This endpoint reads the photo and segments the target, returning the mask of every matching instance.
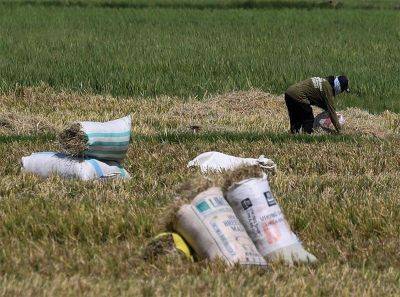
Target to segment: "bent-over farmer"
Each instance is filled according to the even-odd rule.
[[[337,132],[340,132],[340,126],[334,105],[334,97],[344,91],[349,92],[348,84],[348,80],[346,76],[329,76],[325,78],[315,77],[300,82],[289,87],[285,93],[285,100],[290,120],[290,133],[299,133],[301,128],[305,132],[309,134],[313,132],[314,117],[311,105],[317,106],[328,112],[332,122]]]

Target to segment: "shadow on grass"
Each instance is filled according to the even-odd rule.
[[[36,135],[0,135],[0,144],[6,144],[16,142],[41,142],[52,141],[56,139],[56,136],[52,134],[40,134]]]
[[[89,7],[112,8],[130,8],[134,9],[155,8],[186,9],[197,9],[201,10],[206,9],[281,9],[285,8],[300,9],[319,9],[323,8],[332,9],[333,7],[326,1],[316,1],[312,2],[308,1],[270,1],[234,0],[228,2],[218,1],[209,1],[199,2],[179,0],[161,1],[128,1],[87,1],[79,0],[75,1],[59,0],[40,0],[36,1],[32,0],[8,1],[3,1],[0,1],[1,5],[15,6],[18,5],[58,7]],[[336,8],[342,7],[339,4]]]
[[[141,142],[164,143],[193,143],[198,142],[213,143],[218,141],[237,142],[243,141],[248,142],[270,141],[273,143],[321,143],[325,142],[338,143],[357,143],[364,139],[360,136],[344,135],[307,135],[305,134],[293,135],[286,133],[276,133],[244,132],[208,132],[195,134],[190,132],[168,132],[152,135],[132,134],[132,141]],[[6,144],[16,142],[40,142],[53,141],[56,139],[56,135],[52,134],[43,134],[41,135],[12,135],[0,136],[0,144]]]
[[[180,143],[195,142],[199,141],[208,143],[212,143],[218,141],[238,142],[243,141],[249,142],[270,141],[274,143],[288,143],[292,142],[301,143],[313,143],[332,142],[337,143],[341,142],[352,143],[358,143],[362,138],[358,136],[342,135],[304,135],[306,134],[293,135],[286,133],[270,133],[248,132],[208,132],[196,134],[187,132],[180,133],[174,132],[148,136],[144,135],[133,135],[133,140],[141,142],[172,143]]]

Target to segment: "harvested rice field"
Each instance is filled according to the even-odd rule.
[[[400,79],[399,72],[400,2],[396,0],[302,0],[14,0],[0,1],[0,296],[351,296],[400,296]],[[267,268],[238,266],[228,267],[221,262],[191,261],[172,253],[156,257],[148,255],[163,247],[171,249],[169,241],[153,244],[154,237],[162,232],[180,202],[188,200],[196,180],[200,189],[199,172],[186,166],[191,159],[206,151],[216,151],[236,156],[257,158],[262,154],[276,162],[277,171],[268,175],[271,189],[291,228],[300,238],[305,249],[318,259],[317,264],[289,267],[281,263],[268,263]],[[128,180],[115,179],[91,181],[71,180],[54,175],[46,179],[21,170],[21,158],[36,152],[64,152],[68,146],[76,154],[87,148],[86,138],[76,121],[108,121],[126,116],[132,116],[130,145],[122,165],[132,177]],[[313,134],[289,135],[289,121],[283,95],[289,85],[310,77],[343,74],[349,76],[351,93],[337,97],[336,108],[347,120],[340,135],[319,131]],[[224,185],[226,181],[220,176],[212,181]]]
[[[288,134],[288,121],[283,98],[257,90],[211,95],[203,100],[163,96],[146,99],[60,92],[43,85],[36,88],[24,88],[0,95],[0,117],[1,121],[0,156],[2,163],[0,170],[0,294],[6,296],[76,296],[116,296],[215,295],[220,296],[253,295],[321,295],[396,296],[400,293],[399,215],[400,161],[399,115],[388,111],[374,115],[355,108],[347,108],[341,111],[348,120],[342,135],[317,134],[292,136]],[[159,223],[173,202],[177,188],[194,175],[186,163],[202,152],[213,150],[244,157],[257,157],[263,153],[279,165],[276,174],[270,176],[271,187],[292,228],[301,239],[304,246],[318,258],[318,264],[313,266],[302,265],[292,268],[279,264],[271,264],[266,270],[248,267],[225,267],[222,263],[192,262],[170,256],[144,261],[140,250],[161,230]],[[55,176],[45,180],[20,170],[21,157],[39,151],[60,150],[57,133],[70,123],[80,119],[102,121],[128,115],[132,115],[132,142],[124,165],[133,178],[129,181],[113,180],[108,182],[65,180]],[[189,125],[200,125],[200,131],[194,135]]]

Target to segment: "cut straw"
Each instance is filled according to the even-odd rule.
[[[62,148],[65,152],[71,155],[76,156],[83,156],[84,151],[88,149],[88,138],[86,134],[82,131],[80,123],[73,123],[68,127],[61,132],[59,136],[59,141]]]

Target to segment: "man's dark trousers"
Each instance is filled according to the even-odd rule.
[[[311,105],[299,102],[291,97],[285,93],[285,100],[290,120],[290,129],[291,133],[299,133],[301,128],[302,128],[304,132],[311,134],[313,131],[314,117]]]

